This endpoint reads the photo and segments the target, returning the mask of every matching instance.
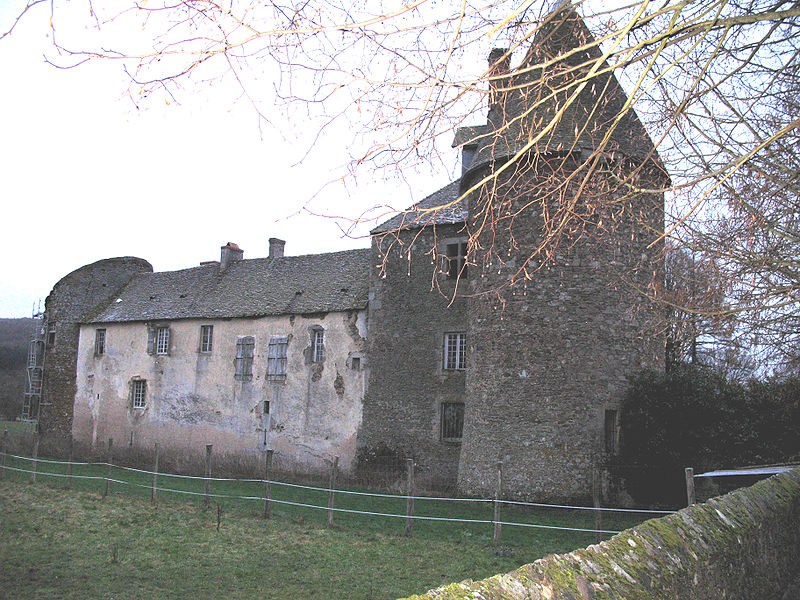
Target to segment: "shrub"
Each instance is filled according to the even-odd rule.
[[[800,378],[761,381],[753,380],[744,386],[726,379],[708,368],[680,364],[668,373],[645,371],[632,378],[622,407],[620,463],[626,466],[624,485],[636,502],[649,505],[658,504],[679,505],[685,501],[684,468],[691,465],[698,472],[720,468],[800,460]]]

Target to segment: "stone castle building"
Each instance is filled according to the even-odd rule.
[[[454,144],[462,148],[463,176],[372,231],[371,249],[309,256],[283,256],[283,241],[272,239],[268,258],[245,260],[235,243],[223,246],[220,261],[176,272],[154,273],[148,262],[133,258],[110,259],[82,267],[58,282],[46,303],[46,315],[52,332],[44,388],[52,407],[41,428],[93,444],[110,437],[135,446],[159,442],[175,446],[213,443],[223,452],[257,452],[271,446],[289,468],[316,469],[335,454],[344,469],[357,468],[358,456],[372,453],[414,457],[420,470],[439,482],[456,483],[463,492],[484,495],[494,489],[497,461],[504,463],[505,489],[511,494],[549,499],[586,496],[591,488],[592,460],[615,452],[619,405],[627,377],[644,366],[663,365],[663,340],[647,328],[651,312],[641,293],[661,277],[659,234],[663,225],[663,188],[668,180],[650,140],[614,76],[607,73],[580,85],[599,53],[587,28],[573,11],[554,13],[540,29],[520,65],[511,71],[509,52],[493,50],[489,114],[486,125],[458,130]],[[551,60],[546,71],[534,66]]]

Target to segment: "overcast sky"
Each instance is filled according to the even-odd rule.
[[[139,109],[125,96],[126,78],[119,64],[97,63],[63,71],[45,63],[43,53],[51,54],[46,3],[28,16],[8,39],[0,40],[0,179],[2,198],[3,248],[0,261],[0,317],[30,317],[34,303],[44,299],[56,281],[79,266],[112,256],[144,257],[159,271],[191,267],[203,260],[219,259],[219,247],[229,241],[239,243],[248,258],[266,256],[269,236],[287,240],[286,254],[306,254],[368,246],[369,223],[356,229],[357,238],[344,237],[342,230],[348,223],[308,214],[304,207],[312,212],[357,217],[376,203],[403,209],[448,182],[449,173],[424,170],[407,185],[361,174],[356,182],[328,187],[308,203],[322,185],[342,174],[347,136],[325,135],[309,158],[297,165],[307,146],[294,140],[297,124],[261,127],[250,105],[235,102],[230,90],[208,88],[202,93],[179,97],[181,104],[147,101]],[[11,10],[5,0],[0,0],[0,33],[8,29]],[[277,108],[271,117],[278,124],[285,122]]]

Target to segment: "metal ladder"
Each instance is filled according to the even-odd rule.
[[[32,313],[33,325],[29,341],[26,371],[27,376],[26,389],[24,394],[22,411],[20,416],[22,421],[38,422],[42,404],[42,393],[46,344],[44,314],[39,303],[38,307],[34,306]]]

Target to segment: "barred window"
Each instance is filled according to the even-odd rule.
[[[283,381],[286,379],[288,336],[273,336],[269,338],[268,355],[268,360],[267,379],[270,381]]]
[[[451,441],[449,442],[461,441],[463,432],[464,412],[464,403],[451,402],[449,403],[442,403],[441,408],[441,437],[442,441]]]
[[[106,329],[102,328],[95,330],[95,338],[94,355],[101,355],[105,354],[106,340]]]
[[[618,449],[618,411],[614,409],[606,409],[604,416],[604,428],[605,450],[607,454],[612,455],[616,454]]]
[[[312,332],[312,350],[313,362],[318,363],[323,362],[325,358],[324,335],[324,330],[321,328],[315,328]]]
[[[255,339],[251,336],[237,338],[235,366],[235,379],[245,381],[252,380],[253,373],[252,369],[253,365],[254,349]]]
[[[200,353],[211,353],[213,345],[213,325],[201,325],[201,330]]]
[[[133,408],[145,408],[146,404],[146,380],[142,379],[134,379],[131,383],[131,404]]]
[[[444,351],[443,368],[446,370],[464,370],[466,367],[466,333],[444,333]]]

